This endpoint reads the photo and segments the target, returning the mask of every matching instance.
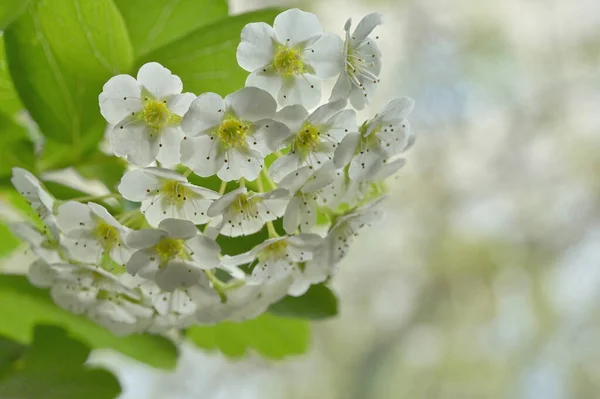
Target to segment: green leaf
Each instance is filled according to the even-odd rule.
[[[117,73],[129,71],[133,60],[131,45],[123,19],[111,0],[55,0],[32,2],[24,13],[12,23],[4,33],[8,66],[19,96],[44,135],[56,141],[70,143],[74,159],[80,158],[87,146],[95,147],[102,137],[104,126],[98,105],[98,96],[107,80]]]
[[[99,399],[114,399],[122,391],[118,381],[109,371],[87,367],[84,363],[90,354],[90,348],[80,342],[68,337],[65,331],[59,328],[51,326],[36,326],[34,338],[32,345],[20,361],[16,371],[0,382],[0,397],[4,398],[25,399],[61,399],[76,398]]]
[[[310,334],[310,327],[307,321],[303,320],[285,318],[266,313],[255,319],[240,323],[222,322],[213,326],[197,326],[187,329],[187,337],[199,347],[211,350],[218,349],[228,357],[241,357],[250,349],[265,357],[273,359],[279,359],[292,355],[298,355],[306,352],[309,346]]]
[[[21,357],[25,351],[26,347],[12,340],[7,339],[1,336],[0,337],[0,380],[6,374],[11,365]]]
[[[337,298],[333,292],[324,284],[317,284],[311,286],[305,294],[299,297],[288,296],[273,305],[269,308],[270,312],[281,316],[294,317],[312,319],[322,319],[332,317],[338,314],[337,303]]]
[[[27,169],[33,168],[35,161],[33,144],[29,138],[25,128],[12,121],[9,117],[0,112],[0,148],[2,148],[2,155],[0,158],[0,177],[6,177],[12,175],[12,167],[18,166]]]
[[[182,37],[193,30],[209,24],[227,16],[228,8],[226,0],[114,0],[125,20],[136,56],[140,56]]]
[[[177,358],[177,350],[173,343],[165,338],[148,334],[119,337],[115,336],[108,331],[83,317],[69,313],[57,307],[51,300],[46,290],[39,289],[31,285],[24,276],[6,275],[0,275],[0,334],[24,344],[31,342],[34,325],[41,323],[48,323],[62,326],[68,329],[71,335],[92,348],[110,348],[155,367],[169,369],[175,366]]]
[[[0,7],[0,31],[5,29],[8,25],[24,11],[26,6],[31,0],[2,0],[2,7]]]
[[[146,55],[136,63],[138,67],[148,61],[156,61],[168,68],[182,79],[185,91],[200,93],[209,91],[224,95],[244,87],[248,73],[238,66],[236,58],[236,50],[239,43],[242,28],[248,23],[262,21],[271,23],[280,11],[273,8],[230,17],[221,20],[211,25],[195,30],[179,40],[162,47]]]
[[[10,74],[9,74],[5,51],[4,37],[0,35],[0,112],[11,118],[20,110],[24,108],[14,87]],[[22,3],[26,5],[26,2]]]
[[[11,231],[6,224],[0,222],[0,258],[4,257],[8,255],[14,251],[19,245],[20,241]]]

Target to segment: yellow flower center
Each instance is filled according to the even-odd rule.
[[[181,116],[171,113],[170,112],[167,106],[166,101],[162,101],[146,97],[144,106],[141,115],[141,119],[149,126],[156,130],[159,130],[168,124],[172,125],[176,125],[180,123],[182,118]]]
[[[183,206],[186,200],[190,199],[190,198],[194,193],[185,186],[182,182],[175,180],[166,180],[160,189],[160,193],[171,203],[179,207]]]
[[[184,251],[184,247],[183,240],[179,239],[168,238],[164,238],[158,243],[153,247],[154,250],[160,258],[163,267],[167,262],[180,255],[182,256],[185,255]]]
[[[277,73],[278,74],[285,77],[290,77],[296,75],[302,74],[306,72],[306,68],[299,50],[282,46],[280,46],[273,60],[273,66]]]
[[[116,246],[119,242],[120,238],[118,230],[113,226],[105,222],[101,221],[97,225],[95,229],[95,234],[102,247],[106,250],[110,250]]]
[[[219,140],[229,148],[232,147],[244,146],[246,143],[246,138],[249,130],[249,126],[243,122],[234,117],[228,117],[221,122],[216,131],[216,135]]]
[[[294,140],[294,148],[299,148],[305,150],[315,150],[320,142],[320,134],[317,128],[310,124],[306,124],[298,131]]]

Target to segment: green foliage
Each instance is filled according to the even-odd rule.
[[[198,346],[205,349],[218,349],[228,357],[243,357],[248,350],[253,350],[263,356],[272,359],[279,359],[292,355],[303,354],[308,348],[310,337],[310,327],[308,321],[281,317],[266,313],[255,319],[239,323],[224,322],[211,326],[196,326],[187,330],[187,337]]]
[[[57,0],[53,1],[34,2],[28,6],[26,11],[11,24],[4,33],[9,70],[20,98],[44,135],[54,140],[71,144],[72,160],[77,160],[85,150],[84,143],[95,148],[102,135],[104,123],[98,109],[98,95],[102,90],[102,85],[114,74],[129,71],[133,60],[133,54],[123,19],[111,0],[86,1],[82,0]]]
[[[155,0],[114,0],[126,23],[134,50],[136,56],[143,55],[160,47],[165,46],[190,32],[227,16],[228,8],[226,0],[187,0],[175,1]]]
[[[214,92],[224,95],[237,90],[244,86],[247,73],[237,65],[236,56],[236,51],[242,29],[247,23],[261,21],[272,23],[275,17],[281,10],[269,9],[239,15],[221,20],[209,26],[194,30],[181,39],[160,48],[144,56],[137,62],[138,66],[150,61],[157,61],[181,77],[186,91],[197,93],[208,92]]]
[[[20,358],[21,358],[26,348],[25,346],[13,341],[0,336],[0,379],[10,371],[13,364]]]
[[[2,7],[0,7],[0,30],[5,29],[17,16],[23,12],[28,4],[32,0],[2,0]]]
[[[110,399],[117,397],[121,390],[118,380],[108,371],[90,368],[84,365],[90,352],[90,348],[80,342],[69,337],[64,330],[51,326],[36,326],[32,346],[26,350],[16,344],[8,344],[8,356],[25,355],[12,360],[14,371],[5,375],[0,381],[0,397],[15,399],[67,399],[71,398]],[[0,368],[2,364],[3,351],[8,341],[0,339]]]
[[[338,312],[337,305],[337,298],[333,292],[324,284],[318,284],[311,286],[305,294],[299,297],[288,296],[284,298],[270,307],[269,311],[274,314],[282,316],[312,319],[322,319],[336,316]]]
[[[13,250],[17,248],[20,242],[18,238],[14,236],[6,224],[0,222],[0,258],[9,255]]]
[[[6,59],[4,39],[3,36],[0,36],[0,112],[11,118],[16,112],[23,108],[10,76]],[[26,2],[22,3],[26,5]]]
[[[0,113],[0,148],[2,148],[2,157],[0,157],[0,177],[6,177],[11,175],[12,167],[18,166],[26,169],[30,169],[35,165],[35,161],[33,144],[29,138],[26,129],[11,120],[7,115]]]
[[[67,327],[73,336],[93,348],[111,348],[155,367],[168,369],[174,367],[177,359],[177,351],[172,342],[164,338],[147,334],[127,337],[118,337],[101,327],[81,316],[74,315],[57,307],[51,300],[46,290],[35,288],[23,276],[0,275],[0,304],[4,304],[0,308],[0,334],[21,343],[31,343],[34,325],[40,323],[48,323]]]

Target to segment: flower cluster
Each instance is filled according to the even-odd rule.
[[[381,182],[405,164],[401,155],[415,140],[407,119],[414,102],[407,98],[393,99],[371,119],[357,125],[355,110],[364,108],[374,94],[381,68],[381,53],[371,33],[382,22],[379,13],[366,16],[351,33],[351,20],[345,24],[345,40],[331,33],[324,33],[316,16],[293,8],[278,15],[272,27],[264,23],[252,23],[243,28],[237,52],[238,65],[249,72],[245,87],[224,97],[214,93],[183,93],[182,80],[156,62],[143,65],[136,76],[116,75],[105,84],[99,98],[101,112],[110,126],[109,137],[113,153],[131,164],[113,195],[95,199],[85,198],[61,201],[54,198],[35,175],[15,167],[11,182],[30,203],[40,220],[13,224],[13,230],[32,247],[39,259],[31,265],[28,276],[33,285],[49,288],[53,300],[63,308],[88,317],[119,335],[148,331],[159,333],[195,324],[254,318],[286,295],[301,296],[312,285],[331,279],[358,231],[380,219]],[[338,77],[328,102],[321,105],[321,80]]]

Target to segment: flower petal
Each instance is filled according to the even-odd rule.
[[[224,181],[228,181],[237,180],[243,177],[249,181],[253,181],[258,177],[263,166],[263,156],[257,151],[248,149],[243,152],[237,149],[233,149],[228,152],[226,158],[226,166],[222,167],[217,174],[218,177]]]
[[[245,188],[241,187],[228,193],[224,194],[221,198],[216,200],[209,208],[207,213],[209,217],[215,217],[222,214],[237,198],[240,194],[244,194],[248,191]]]
[[[294,46],[322,33],[322,27],[316,15],[295,8],[284,11],[274,19],[273,29],[279,42],[290,46]]]
[[[226,102],[216,93],[209,92],[202,94],[192,101],[187,112],[183,117],[181,123],[181,127],[184,133],[189,136],[194,137],[204,134],[213,129],[220,124],[224,116],[226,108]]]
[[[272,95],[267,91],[254,87],[245,87],[227,96],[224,100],[227,105],[228,110],[232,110],[235,115],[241,120],[254,122],[261,119],[273,117],[277,108],[276,102]]]
[[[347,99],[350,95],[350,91],[353,86],[351,82],[347,72],[343,71],[338,77],[334,86],[332,90],[331,95],[329,100],[330,102],[339,99]]]
[[[196,99],[196,95],[192,93],[183,93],[170,96],[167,100],[167,107],[170,113],[172,113],[182,117],[186,114],[192,102]]]
[[[273,97],[277,96],[283,84],[283,79],[272,70],[263,71],[262,68],[251,73],[247,78],[245,84],[247,86],[256,87],[264,90],[270,93]]]
[[[279,182],[286,176],[303,166],[303,162],[298,153],[292,152],[291,151],[277,159],[272,163],[269,169],[269,175],[275,182]]]
[[[191,250],[190,255],[195,262],[198,268],[205,269],[211,269],[216,268],[219,264],[219,254],[221,249],[215,240],[200,235],[198,235],[186,241],[186,245]]]
[[[301,189],[301,193],[312,193],[330,184],[334,180],[335,174],[335,169],[332,161],[328,161],[323,164],[322,167],[312,174],[312,175],[305,183]]]
[[[245,70],[251,72],[270,64],[274,56],[274,50],[273,41],[275,40],[273,28],[264,22],[250,23],[245,26],[241,33],[241,42],[238,46],[236,56],[239,65]]]
[[[159,177],[149,172],[150,167],[143,169],[137,169],[131,170],[125,173],[117,189],[126,200],[140,202],[156,195],[156,190],[160,189],[162,183]]]
[[[59,206],[56,222],[59,228],[67,235],[76,230],[93,228],[96,225],[91,216],[90,211],[87,205],[74,201],[69,201]]]
[[[102,93],[99,96],[100,109],[101,113],[108,123],[113,124],[117,124],[134,112],[140,111],[143,107],[141,89],[136,79],[128,75],[122,74],[113,77],[104,84]]]
[[[167,232],[159,230],[153,229],[140,229],[142,230],[133,231],[129,233],[126,239],[127,245],[133,248],[147,248],[152,246],[156,244],[168,236]]]
[[[146,248],[138,250],[134,253],[126,264],[127,272],[133,275],[139,274],[142,277],[151,279],[159,268],[160,260],[154,250],[150,248]]]
[[[301,104],[308,108],[311,108],[317,105],[321,99],[321,84],[319,80],[311,75],[307,74],[295,76],[286,79],[281,87],[277,95],[278,103],[282,106],[294,104]]]
[[[335,34],[325,33],[314,43],[303,51],[303,59],[306,64],[312,68],[312,73],[317,77],[321,79],[329,78],[341,73],[344,69],[343,46],[343,42],[341,38]]]
[[[143,65],[139,70],[137,75],[137,79],[140,85],[152,95],[156,99],[162,99],[175,94],[180,94],[183,88],[183,84],[178,76],[172,74],[170,70],[155,62],[151,62]]]
[[[337,113],[345,108],[347,101],[344,99],[340,99],[335,101],[324,104],[315,109],[312,113],[308,118],[308,122],[314,125],[319,125],[327,123],[331,117],[332,117]]]
[[[382,18],[381,14],[377,13],[371,13],[362,18],[352,34],[351,41],[353,44],[361,42],[367,38],[377,26],[382,24]]]
[[[179,288],[187,288],[195,285],[200,278],[203,272],[192,263],[181,261],[171,261],[165,267],[158,270],[155,275],[154,280],[160,288],[166,291],[171,292]]]
[[[361,139],[361,134],[357,132],[351,132],[342,140],[335,151],[334,160],[334,164],[336,168],[342,168],[349,164],[357,149],[360,143]]]
[[[180,128],[168,126],[162,129],[160,136],[159,153],[158,151],[157,159],[163,166],[172,167],[180,163],[180,148],[184,135]]]
[[[186,240],[190,239],[198,234],[198,230],[194,224],[188,221],[169,218],[160,222],[158,229],[166,231],[171,238],[182,239]]]
[[[219,152],[217,143],[208,136],[202,136],[197,138],[189,138],[181,142],[181,163],[190,168],[198,175],[204,177],[212,176],[217,173],[224,163],[225,155],[223,152]]]
[[[292,198],[292,199],[287,206],[283,218],[283,226],[286,233],[291,235],[295,233],[298,228],[300,224],[300,215],[301,209],[302,199],[296,196]]]
[[[142,122],[132,122],[134,123],[115,125],[110,134],[111,147],[114,154],[121,157],[126,156],[129,162],[139,166],[146,166],[153,162],[158,154],[159,150],[159,135],[152,129]]]

